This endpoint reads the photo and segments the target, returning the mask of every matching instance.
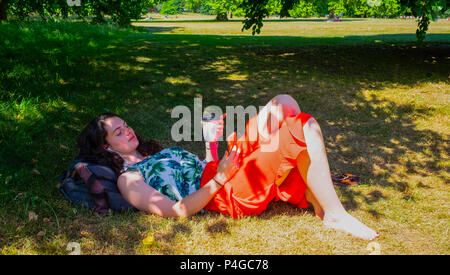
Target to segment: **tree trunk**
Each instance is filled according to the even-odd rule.
[[[7,20],[6,5],[6,1],[8,0],[0,0],[0,21],[5,21]]]
[[[227,14],[228,13],[219,13],[218,15],[217,13],[216,20],[219,21],[228,21]]]

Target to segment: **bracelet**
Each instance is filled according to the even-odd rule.
[[[221,187],[225,184],[222,184],[218,181],[215,179],[215,177],[211,178]]]

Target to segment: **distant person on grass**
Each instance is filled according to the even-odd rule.
[[[279,200],[287,202],[302,208],[307,208],[309,201],[314,208],[315,215],[321,219],[325,225],[338,230],[342,230],[362,239],[371,240],[377,237],[378,233],[366,226],[346,212],[338,198],[333,186],[322,134],[319,124],[311,115],[301,112],[297,103],[290,95],[278,95],[269,101],[259,113],[248,121],[245,134],[237,140],[235,132],[227,138],[228,150],[220,161],[217,157],[217,142],[206,142],[206,160],[201,160],[195,155],[179,147],[175,147],[163,149],[156,141],[145,141],[117,115],[109,113],[103,114],[92,120],[85,128],[77,139],[80,150],[79,156],[100,159],[109,164],[119,176],[117,184],[122,196],[136,208],[165,217],[187,217],[195,214],[203,209],[214,211],[236,218],[259,214],[266,209],[270,201]],[[221,136],[223,131],[223,119],[217,129],[217,137]],[[261,150],[273,144],[276,140],[276,150]],[[256,135],[257,139],[252,139],[251,135]],[[76,169],[86,169],[81,166]]]

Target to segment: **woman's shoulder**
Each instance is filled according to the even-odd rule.
[[[118,180],[117,178],[118,183],[123,181],[134,180],[138,180],[143,179],[143,178],[140,172],[136,170],[127,170],[119,175]]]

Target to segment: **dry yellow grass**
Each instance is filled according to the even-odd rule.
[[[399,34],[414,35],[417,28],[417,21],[412,19],[373,19],[345,18],[340,22],[328,22],[323,18],[315,18],[299,19],[295,21],[292,19],[279,19],[271,17],[266,20],[259,36],[290,36],[313,37],[336,37],[363,36],[382,35]],[[136,26],[155,28],[162,28],[161,33],[207,35],[239,35],[252,36],[251,30],[241,31],[243,18],[235,18],[226,22],[214,22],[214,16],[208,16],[190,15],[178,15],[179,19],[175,19],[175,16],[170,16],[168,20],[161,16],[154,16],[154,21],[140,21],[132,24]],[[450,21],[442,19],[437,22],[432,22],[429,28],[428,34],[450,34]],[[196,22],[188,21],[195,20]]]

